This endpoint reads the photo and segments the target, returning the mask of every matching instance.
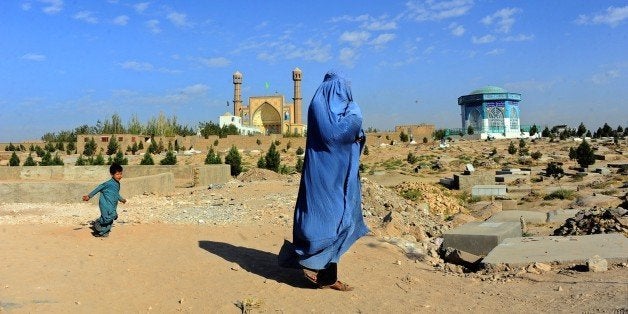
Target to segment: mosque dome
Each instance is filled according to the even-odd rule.
[[[480,88],[473,91],[469,93],[469,95],[482,94],[487,94],[504,93],[508,93],[506,90],[500,87],[494,86],[487,86]]]
[[[236,71],[233,75],[234,78],[239,77],[237,78],[242,78],[242,74],[238,71]]]

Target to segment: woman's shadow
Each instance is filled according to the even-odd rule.
[[[278,282],[287,284],[294,287],[305,288],[312,288],[311,284],[305,279],[301,270],[293,268],[284,268],[279,266],[278,259],[278,255],[271,253],[251,248],[236,246],[227,243],[204,240],[200,240],[198,246],[212,254],[219,256],[226,260],[237,264],[243,269],[247,271]]]

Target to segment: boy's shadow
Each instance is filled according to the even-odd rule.
[[[199,247],[213,254],[221,257],[226,260],[237,264],[243,269],[247,271],[278,282],[287,284],[294,287],[305,288],[311,287],[305,279],[301,270],[289,268],[283,268],[278,265],[278,256],[275,254],[250,248],[232,245],[227,243],[203,240],[199,241]]]

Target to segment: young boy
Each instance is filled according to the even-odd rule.
[[[101,214],[99,218],[92,222],[93,235],[97,237],[107,237],[111,229],[114,219],[115,221],[118,217],[116,209],[118,201],[126,204],[126,200],[119,194],[120,188],[120,181],[122,178],[123,167],[120,165],[113,163],[110,167],[109,171],[112,177],[111,179],[99,185],[90,193],[82,197],[84,201],[87,201],[99,192],[102,194],[99,198],[99,208]]]

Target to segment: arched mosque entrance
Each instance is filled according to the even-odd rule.
[[[263,134],[281,134],[282,119],[281,115],[273,106],[268,103],[264,103],[257,109],[253,115],[252,120],[252,124],[260,129]]]
[[[469,121],[470,120],[469,124],[473,129],[474,130],[478,132],[482,130],[482,118],[479,109],[475,109],[471,112]]]
[[[503,108],[494,106],[496,107],[488,107],[488,112],[489,132],[492,133],[505,133],[504,118]]]

